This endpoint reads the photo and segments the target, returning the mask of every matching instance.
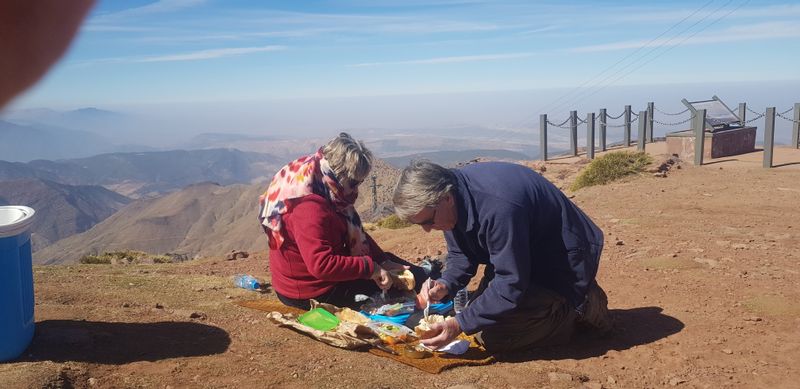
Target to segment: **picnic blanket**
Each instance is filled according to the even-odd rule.
[[[360,349],[369,347],[368,352],[371,354],[391,359],[429,373],[436,374],[453,367],[487,365],[495,362],[495,358],[475,342],[474,338],[461,333],[460,338],[470,341],[470,346],[466,353],[459,355],[452,355],[435,351],[431,357],[420,359],[415,359],[404,355],[405,344],[385,345],[400,355],[396,355],[373,347],[371,341],[362,339],[356,336],[359,330],[357,325],[342,331],[318,331],[305,326],[294,319],[306,311],[286,306],[276,300],[270,299],[257,299],[259,300],[242,301],[234,302],[238,305],[257,310],[268,312],[271,321],[280,326],[290,328],[333,346],[348,349]]]

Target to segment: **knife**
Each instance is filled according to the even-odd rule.
[[[378,342],[372,342],[372,345],[376,348],[380,350],[394,355],[398,355],[399,356],[400,354],[394,350],[382,344],[380,340],[376,341]]]

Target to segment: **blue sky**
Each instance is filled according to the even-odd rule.
[[[69,53],[43,83],[22,101],[26,106],[59,105],[93,105],[147,102],[232,101],[257,99],[384,95],[572,87],[596,87],[645,84],[799,79],[800,49],[800,3],[734,0],[647,2],[424,0],[267,1],[162,0],[158,1],[99,1]]]
[[[636,111],[649,100],[669,111],[681,111],[680,97],[698,100],[718,94],[732,104],[746,100],[759,109],[765,105],[790,106],[797,98],[796,88],[800,83],[800,3],[789,1],[724,0],[676,1],[602,1],[362,0],[326,1],[156,0],[99,1],[67,54],[42,82],[19,99],[12,108],[46,107],[65,110],[89,106],[148,115],[160,123],[152,132],[179,131],[324,133],[343,128],[386,128],[473,125],[528,129],[538,127],[538,113],[561,117],[571,109],[595,110],[603,104],[612,113],[631,103]],[[745,82],[741,88],[716,88]]]

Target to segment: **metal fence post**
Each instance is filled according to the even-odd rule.
[[[767,107],[765,117],[764,146],[763,168],[771,168],[773,165],[774,138],[775,116],[776,111],[774,107]]]
[[[595,112],[587,113],[586,123],[587,133],[587,159],[594,159],[595,151],[595,144],[594,140],[595,130]]]
[[[795,148],[800,148],[800,103],[794,103],[794,113],[793,118],[794,122],[793,125],[792,146]]]
[[[647,111],[640,111],[638,118],[639,120],[638,129],[637,150],[641,151],[645,151],[645,142],[647,126],[647,122],[648,118]]]
[[[625,147],[629,147],[631,140],[631,105],[625,105],[624,114],[624,143]]]
[[[607,114],[607,111],[604,107],[604,109],[600,109],[599,118],[599,126],[600,148],[601,151],[606,151],[607,147],[606,138]]]
[[[692,122],[692,127],[694,131],[695,139],[694,162],[695,166],[700,166],[703,164],[704,154],[705,129],[706,113],[705,109],[696,110],[695,116]]]
[[[653,135],[653,131],[654,109],[654,102],[648,102],[647,109],[648,114],[647,115],[647,142],[650,143],[654,142]]]
[[[547,159],[547,114],[540,114],[540,141],[541,159],[546,162]]]
[[[746,123],[746,103],[739,103],[738,114],[738,115],[740,119],[740,126],[744,127]]]
[[[573,156],[578,156],[577,139],[577,111],[570,111],[570,143],[571,151]]]

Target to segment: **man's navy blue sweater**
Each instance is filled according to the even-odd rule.
[[[532,285],[548,288],[562,295],[578,310],[583,309],[589,284],[594,281],[603,244],[603,233],[586,215],[549,181],[527,167],[509,163],[490,162],[475,164],[453,170],[458,182],[454,195],[459,218],[453,230],[445,232],[448,252],[446,269],[441,279],[452,295],[467,284],[476,273],[479,264],[493,265],[495,276],[485,291],[456,317],[463,332],[473,334],[495,323],[507,313],[515,309]]]

